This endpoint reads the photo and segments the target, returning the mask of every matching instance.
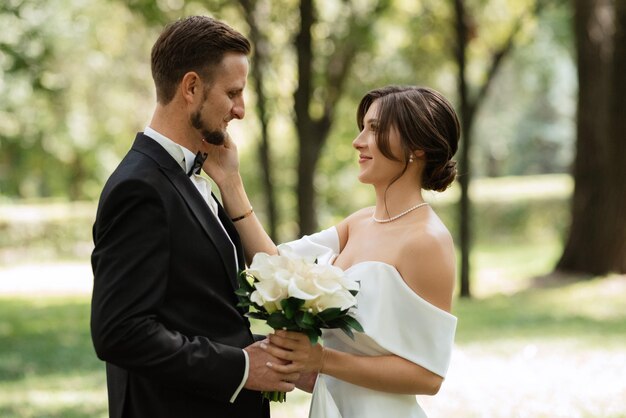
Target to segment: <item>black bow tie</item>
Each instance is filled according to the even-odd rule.
[[[198,151],[195,157],[193,166],[192,167],[188,172],[187,174],[190,178],[192,174],[200,174],[202,166],[208,155],[207,153],[203,153],[199,151]]]

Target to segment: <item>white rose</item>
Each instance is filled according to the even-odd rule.
[[[263,253],[257,253],[254,257],[248,272],[258,280],[254,285],[256,290],[250,296],[251,301],[265,308],[267,312],[271,313],[281,309],[281,301],[288,297],[287,292],[287,287],[289,283],[289,275],[284,269],[284,260],[277,256],[273,256]]]
[[[289,297],[292,297],[307,301],[312,300],[320,296],[324,292],[316,287],[314,281],[309,277],[304,276],[299,274],[294,274],[289,281],[288,290]]]
[[[356,304],[356,299],[349,291],[345,290],[341,290],[331,294],[327,294],[320,297],[315,301],[315,307],[319,313],[320,312],[329,308],[339,308],[342,310],[348,309]]]
[[[283,281],[262,280],[254,284],[256,289],[250,296],[250,300],[255,303],[262,306],[270,313],[271,313],[281,308],[280,302],[288,296]]]
[[[292,297],[305,301],[304,308],[310,309],[315,313],[333,307],[345,310],[356,304],[356,299],[349,291],[359,291],[359,283],[347,277],[342,269],[329,265],[317,265],[312,260],[299,256],[287,246],[281,246],[281,255],[270,255],[263,253],[256,254],[248,272],[258,280],[254,285],[256,289],[250,296],[251,301],[262,306],[270,313],[281,309],[281,300]]]
[[[281,256],[285,256],[288,260],[301,260],[308,264],[314,264],[317,258],[313,255],[304,255],[297,253],[295,249],[289,244],[282,244],[277,247]]]

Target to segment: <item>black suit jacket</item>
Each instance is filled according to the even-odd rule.
[[[97,356],[106,362],[110,417],[131,417],[269,417],[267,402],[262,401],[260,393],[243,389],[233,404],[228,402],[242,380],[245,364],[242,348],[254,342],[245,313],[236,307],[237,268],[231,244],[202,197],[180,166],[158,143],[140,133],[129,152],[106,183],[101,196],[93,232],[95,246],[92,256],[94,279],[91,318],[92,337]],[[236,246],[240,263],[244,260],[238,235],[232,223],[220,205],[219,217]]]

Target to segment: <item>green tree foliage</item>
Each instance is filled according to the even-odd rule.
[[[0,142],[2,153],[0,157],[1,194],[11,197],[29,197],[63,196],[74,199],[98,196],[102,177],[114,167],[119,154],[124,147],[118,140],[120,135],[126,136],[144,123],[147,113],[142,111],[146,104],[140,98],[151,95],[145,89],[145,77],[149,70],[136,57],[145,55],[146,28],[138,24],[124,7],[99,3],[88,4],[77,0],[41,0],[19,1],[2,2],[0,14],[3,30],[0,34],[0,86]]]
[[[109,0],[10,0],[0,3],[0,21],[6,29],[0,35],[0,194],[6,198],[52,196],[79,198],[96,198],[104,181],[130,145],[134,132],[143,129],[155,105],[149,65],[150,46],[165,23],[190,14],[208,14],[223,19],[249,36],[251,29],[240,3],[220,0],[187,1]],[[453,18],[451,3],[434,0],[390,0],[384,13],[373,13],[378,2],[331,0],[314,2],[316,19],[311,29],[313,59],[309,111],[311,120],[332,119],[312,175],[319,226],[326,227],[358,208],[373,203],[371,190],[356,181],[357,164],[351,142],[356,135],[355,109],[365,91],[386,84],[422,84],[434,87],[458,103],[455,78]],[[536,173],[550,169],[549,159],[559,162],[550,168],[557,172],[569,164],[573,81],[562,74],[571,72],[569,16],[556,6],[553,16],[527,22],[516,53],[503,65],[475,125],[474,172],[476,176]],[[297,211],[298,147],[294,93],[299,85],[295,37],[300,27],[299,0],[255,0],[267,55],[262,79],[266,102],[268,145],[277,212],[283,215],[275,227],[278,241],[296,237],[299,231]],[[470,2],[480,41],[472,43],[470,81],[479,83],[484,77],[489,52],[502,42],[511,23],[530,0],[475,0]],[[247,93],[247,118],[232,125],[231,133],[240,145],[243,174],[253,201],[261,202],[268,198],[262,180],[258,149],[262,128],[257,115],[256,73],[251,73]],[[338,50],[356,48],[340,90],[328,73],[337,63]],[[258,211],[262,219],[269,218],[261,206]],[[335,104],[325,117],[329,100]]]

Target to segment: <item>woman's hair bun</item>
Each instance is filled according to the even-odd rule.
[[[429,173],[428,166],[424,173],[424,177],[422,180],[424,189],[441,192],[447,189],[455,179],[457,174],[457,167],[456,169],[457,162],[453,160],[449,160],[444,165],[434,166],[432,170]]]

